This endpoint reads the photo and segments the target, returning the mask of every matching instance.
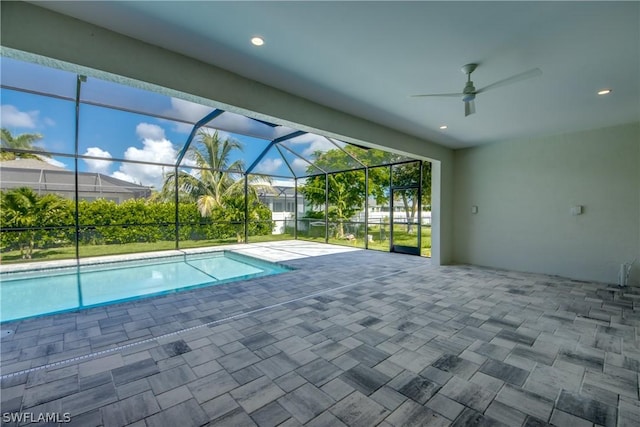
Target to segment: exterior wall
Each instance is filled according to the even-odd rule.
[[[260,196],[261,202],[268,206],[272,213],[272,220],[274,221],[273,234],[283,234],[285,231],[285,227],[286,221],[293,220],[295,217],[295,198],[293,194],[293,189],[291,189],[291,194],[275,196],[269,194]],[[304,212],[304,198],[299,194],[297,207],[299,212]]]
[[[631,280],[637,284],[640,278],[640,145],[640,123],[624,125],[530,140],[513,141],[457,151],[455,155],[456,169],[454,193],[455,222],[455,261],[460,262],[522,271],[549,273],[578,279],[617,283],[621,263],[637,260]],[[570,208],[578,205],[585,206],[583,215],[571,215]],[[478,214],[471,213],[472,206],[478,206]]]
[[[438,264],[450,262],[452,257],[452,200],[450,196],[453,188],[453,151],[442,146],[312,102],[190,58],[27,3],[1,1],[1,42],[5,53],[34,60],[33,54],[72,64],[67,67],[89,75],[109,79],[116,75],[131,79],[129,83],[156,90],[161,89],[165,93],[260,119],[291,125],[300,129],[325,135],[362,145],[372,145],[425,159],[434,160],[433,184],[437,197],[433,197],[432,209],[434,216],[434,224],[432,262]]]

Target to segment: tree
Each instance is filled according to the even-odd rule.
[[[411,162],[393,166],[392,171],[392,179],[393,187],[404,187],[416,185],[420,182],[420,173],[419,162]],[[412,232],[413,225],[416,219],[416,215],[418,207],[418,201],[416,195],[416,191],[412,189],[401,189],[393,191],[397,201],[402,201],[407,220],[407,232]],[[423,206],[430,206],[431,202],[431,162],[423,162],[422,181],[422,193],[421,202]]]
[[[337,222],[336,237],[341,238],[345,236],[344,223],[352,217],[363,208],[366,196],[365,191],[365,174],[363,170],[348,170],[357,167],[363,167],[353,157],[363,164],[372,165],[385,163],[389,153],[373,149],[369,150],[361,149],[351,145],[347,145],[342,149],[334,149],[324,152],[314,152],[314,165],[326,171],[344,170],[342,172],[326,174],[329,189],[328,198],[328,219]],[[389,178],[388,171],[383,168],[370,168],[369,173],[369,194],[375,198],[376,202],[383,203],[387,198],[385,190],[389,184]],[[325,205],[325,175],[317,175],[308,178],[301,191],[307,200],[317,206]],[[310,166],[307,172],[312,173],[318,170],[314,167]]]
[[[224,198],[224,207],[217,207],[214,212],[215,217],[231,224],[236,236],[237,243],[244,243],[244,228],[239,225],[245,222],[244,195],[231,195]],[[249,234],[271,234],[273,225],[271,221],[271,212],[267,206],[259,202],[255,195],[249,194],[248,198],[249,207],[248,211],[247,224]]]
[[[198,134],[199,139],[194,147],[189,149],[187,156],[194,161],[198,169],[192,174],[185,171],[177,171],[179,201],[195,201],[202,216],[205,217],[210,216],[214,207],[224,206],[224,197],[232,195],[244,194],[244,181],[240,178],[244,169],[244,163],[241,159],[230,163],[230,154],[235,150],[243,151],[243,147],[239,141],[229,138],[221,139],[217,131],[213,133],[201,129]],[[174,197],[176,173],[172,172],[166,176],[161,193],[163,198],[170,200]],[[262,179],[258,183],[258,178],[253,176],[250,180],[250,186],[249,190],[257,195],[257,189],[261,187],[270,187],[268,180]]]
[[[353,156],[367,166],[383,165],[405,160],[402,156],[374,149],[365,150],[348,144],[343,150],[335,149],[324,152],[316,152],[313,164],[326,171],[347,170],[346,172],[332,173],[327,175],[329,191],[328,197],[329,207],[328,211],[329,219],[337,222],[336,237],[344,237],[344,222],[364,207],[365,191],[364,172],[349,170],[354,168]],[[374,198],[379,205],[389,201],[389,167],[369,167],[369,196]],[[393,187],[418,185],[420,179],[419,162],[410,162],[393,166]],[[316,206],[322,206],[325,202],[325,175],[317,175],[308,178],[301,191],[310,202]],[[396,201],[402,201],[408,221],[407,227],[409,232],[412,231],[412,224],[415,220],[418,206],[417,199],[413,194],[416,190],[395,190]],[[431,202],[431,163],[423,162],[422,201],[423,206],[429,206]],[[318,170],[310,166],[307,173],[312,173]]]
[[[71,221],[69,202],[54,194],[47,194],[43,196],[39,196],[31,189],[27,187],[21,187],[2,194],[0,202],[2,213],[2,224],[5,232],[12,231],[16,242],[19,247],[23,259],[31,259],[36,241],[43,227],[70,225]],[[53,233],[43,233],[50,237]]]
[[[244,171],[244,163],[241,159],[230,163],[230,155],[235,150],[242,151],[243,147],[239,141],[229,138],[221,139],[217,131],[213,133],[205,130],[199,130],[197,143],[187,151],[188,158],[193,161],[198,168],[194,174],[181,170],[167,174],[161,192],[160,199],[171,201],[175,197],[176,179],[178,184],[178,202],[195,202],[201,217],[211,217],[217,209],[227,207],[235,212],[237,207],[238,196],[243,200],[242,217],[244,221],[244,179],[241,179]],[[258,189],[271,189],[270,180],[256,176],[250,176],[248,185],[249,195],[248,205],[250,218],[256,206]],[[237,212],[230,216],[239,218]],[[238,233],[238,240],[241,241],[241,237]],[[249,203],[252,199],[256,203]]]
[[[234,179],[228,169],[242,170],[243,164],[239,159],[229,165],[229,158],[232,150],[243,150],[238,140],[226,139],[221,139],[217,131],[212,134],[201,129],[198,134],[198,140],[188,151],[186,157],[192,160],[198,168],[193,174],[182,170],[171,172],[166,175],[161,193],[163,198],[172,200],[175,195],[175,187],[177,178],[179,201],[187,201],[196,202],[202,217],[210,216],[213,208],[217,206],[221,206],[224,195],[239,192],[241,181]]]
[[[33,144],[44,137],[40,134],[33,134],[25,133],[14,137],[9,130],[5,128],[0,129],[1,147],[5,149],[34,150]],[[0,160],[13,160],[17,158],[28,158],[42,160],[38,155],[29,153],[5,151],[3,150],[0,154]]]

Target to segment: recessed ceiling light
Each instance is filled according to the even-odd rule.
[[[444,130],[448,128],[448,126],[446,125],[441,125],[439,128],[442,130]]]
[[[596,93],[599,95],[606,95],[611,93],[613,91],[610,89],[603,89],[599,91]]]
[[[251,39],[251,43],[256,46],[260,46],[264,45],[264,40],[262,37],[256,36]]]

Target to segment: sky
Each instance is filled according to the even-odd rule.
[[[88,77],[81,90],[81,104],[79,112],[78,154],[102,159],[79,159],[78,166],[79,172],[96,172],[138,184],[161,188],[164,174],[170,171],[167,167],[110,160],[119,159],[174,164],[181,149],[188,139],[194,123],[213,111],[210,107],[116,83]],[[0,61],[2,88],[0,94],[0,125],[16,136],[26,133],[38,133],[43,137],[34,145],[48,152],[73,154],[75,137],[75,108],[76,74],[2,57]],[[251,119],[226,111],[213,122],[220,136],[237,139],[243,147],[243,151],[231,154],[230,163],[240,159],[247,169],[268,146],[271,140],[295,131],[284,127],[273,128]],[[317,150],[324,151],[337,148],[323,136],[305,134],[287,141],[286,146],[302,157],[308,158]],[[292,173],[274,146],[255,167],[254,172],[293,177]],[[304,175],[310,164],[283,148],[285,157],[297,175]],[[74,168],[73,157],[52,156],[48,162],[69,170]],[[8,89],[6,86],[43,92],[66,98],[60,99]],[[186,158],[181,167],[189,171],[194,162]],[[139,112],[135,113],[104,107],[113,106]],[[172,119],[153,117],[152,113]],[[214,132],[214,128],[207,128],[206,132]]]

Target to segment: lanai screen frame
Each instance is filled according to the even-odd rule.
[[[254,175],[293,180],[295,201],[293,238],[298,240],[298,214],[297,203],[299,195],[299,180],[324,175],[325,179],[325,201],[324,205],[325,243],[329,243],[329,175],[355,171],[364,171],[365,176],[364,219],[364,229],[369,229],[369,169],[383,167],[389,168],[389,189],[393,189],[392,174],[392,166],[417,162],[420,172],[418,187],[417,230],[418,250],[421,246],[422,212],[421,200],[422,196],[422,179],[424,160],[414,158],[369,166],[339,145],[342,144],[350,145],[363,149],[370,149],[360,145],[317,134],[313,134],[324,138],[333,146],[360,166],[355,168],[327,171],[314,164],[313,160],[303,156],[281,143],[311,132],[294,129],[291,133],[272,139],[264,149],[246,170],[203,168],[188,166],[192,169],[209,170],[243,175],[244,183],[244,219],[243,223],[244,243],[249,243],[249,228],[248,201],[249,176]],[[225,110],[215,108],[195,123],[185,120],[144,111],[87,100],[81,99],[82,85],[88,80],[84,74],[76,74],[76,89],[74,98],[25,88],[12,86],[1,83],[0,87],[4,89],[73,102],[75,107],[74,128],[74,154],[39,150],[28,150],[2,147],[1,152],[25,153],[59,157],[72,158],[74,163],[74,200],[75,204],[73,229],[75,245],[75,259],[80,261],[80,238],[82,225],[79,218],[79,210],[80,192],[78,182],[79,171],[78,164],[79,159],[98,160],[105,160],[104,158],[79,153],[79,143],[80,106],[84,104],[105,108],[193,125],[190,134],[179,152],[174,163],[151,162],[118,158],[108,158],[111,162],[134,163],[172,168],[177,176],[180,167],[200,129],[204,127],[219,130],[215,125],[215,119],[224,114]],[[287,168],[291,172],[291,176],[254,172],[256,168],[272,148],[276,149]],[[297,174],[283,153],[287,151],[320,171],[320,173]],[[175,232],[175,249],[180,249],[179,192],[179,182],[175,178],[175,214],[174,218]],[[282,126],[261,120],[245,116],[250,119],[274,128]],[[39,226],[28,228],[11,228],[10,231],[26,231]],[[364,238],[365,249],[369,249],[369,240]],[[235,130],[235,134],[252,136]],[[391,238],[389,250],[393,250]],[[143,226],[150,224],[129,224]],[[121,81],[117,83],[126,86]]]

